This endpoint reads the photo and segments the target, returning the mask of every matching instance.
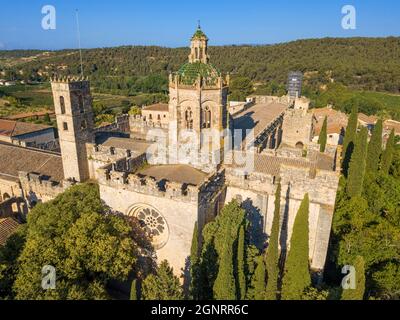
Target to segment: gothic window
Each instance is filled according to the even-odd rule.
[[[148,205],[144,204],[139,204],[130,209],[128,213],[129,216],[132,216],[138,219],[141,226],[151,238],[153,246],[157,249],[161,249],[167,243],[169,236],[169,231],[167,223],[162,214],[156,209]]]
[[[157,119],[159,121],[161,121],[161,117],[160,114],[158,114]]]
[[[188,108],[185,113],[185,119],[186,125],[186,129],[193,129],[193,111],[192,113],[191,108]]]
[[[202,128],[211,128],[211,110],[210,112],[209,107],[205,107],[202,111]]]
[[[63,122],[63,129],[64,131],[68,131],[68,124],[65,122]]]
[[[84,130],[87,128],[87,124],[86,120],[82,120],[81,125],[81,129]]]
[[[78,105],[80,113],[84,113],[84,109],[83,98],[81,94],[79,94],[78,97]]]
[[[65,114],[66,110],[65,112],[65,100],[63,96],[60,96],[59,101],[60,99],[60,106],[61,114]]]
[[[152,121],[152,114],[149,114],[149,120]]]

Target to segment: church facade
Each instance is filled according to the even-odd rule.
[[[26,212],[38,202],[50,200],[73,184],[90,180],[98,182],[102,200],[113,210],[138,219],[151,237],[159,260],[168,259],[177,275],[186,274],[194,226],[198,222],[200,242],[202,228],[219,214],[224,205],[236,198],[245,208],[252,223],[254,244],[261,248],[266,248],[274,214],[275,192],[279,183],[282,187],[280,221],[280,247],[283,254],[288,251],[295,216],[305,193],[310,196],[309,229],[310,267],[317,273],[324,269],[340,172],[337,148],[328,146],[324,153],[319,152],[319,145],[311,141],[314,118],[304,98],[253,97],[253,102],[241,111],[230,114],[228,104],[229,76],[223,76],[210,62],[207,37],[199,28],[192,37],[188,62],[169,78],[169,104],[147,109],[146,115],[132,117],[122,125],[116,124],[110,133],[94,127],[89,80],[77,78],[53,78],[51,82],[60,140],[61,154],[52,153],[0,143],[0,192],[7,195],[7,204],[13,198],[14,211]],[[4,153],[18,155],[24,160],[14,164],[5,163]],[[233,131],[245,132],[239,144],[234,144]],[[160,141],[164,143],[166,157],[160,162]],[[209,132],[212,137],[218,132],[217,143],[210,143]],[[243,166],[243,156],[251,160],[251,166]],[[150,118],[151,110],[156,110],[160,116]],[[169,125],[160,118],[165,115],[169,119]],[[196,155],[196,162],[189,156]]]

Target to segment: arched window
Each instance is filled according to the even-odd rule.
[[[202,111],[202,128],[211,128],[211,112],[209,108],[210,107],[205,107]]]
[[[63,96],[60,96],[59,101],[60,99],[60,106],[61,114],[65,114],[66,110],[65,112],[65,100]]]
[[[191,108],[188,108],[185,113],[186,129],[193,129],[193,111],[192,113]]]
[[[78,97],[78,103],[79,111],[82,113],[84,113],[84,109],[83,98],[81,94],[79,94]]]
[[[304,144],[300,141],[298,142],[297,142],[295,146],[296,146],[297,149],[303,149],[304,148]]]
[[[81,129],[83,130],[87,129],[87,122],[84,118],[81,123]]]

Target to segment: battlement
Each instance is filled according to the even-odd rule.
[[[98,144],[91,144],[87,143],[87,151],[89,160],[95,160],[104,162],[108,162],[110,163],[118,160],[122,158],[132,158],[130,157],[140,155],[136,152],[128,149],[120,148]]]
[[[164,197],[180,201],[189,202],[198,202],[200,189],[196,186],[165,180],[167,179],[157,180],[152,177],[120,171],[113,170],[113,165],[107,165],[107,166],[97,169],[99,184],[109,186],[117,189],[121,189],[160,197]]]
[[[250,190],[269,194],[273,194],[276,187],[277,178],[274,176],[269,174],[258,172],[253,172],[246,175],[241,174],[234,168],[226,168],[226,178],[228,185],[246,190]]]
[[[280,171],[280,176],[282,185],[289,185],[290,199],[296,199],[300,201],[303,199],[305,193],[308,193],[312,202],[334,207],[336,196],[340,174],[339,172],[335,171],[322,170],[315,168],[306,168],[296,167],[289,165],[282,165]]]
[[[25,193],[28,194],[32,193],[38,195],[38,197],[44,201],[50,200],[55,197],[60,193],[75,183],[75,182],[69,180],[65,180],[60,182],[49,180],[47,176],[44,176],[37,173],[31,172],[26,172],[20,171],[18,176],[21,184],[21,186]]]
[[[68,84],[76,82],[88,82],[89,80],[90,79],[86,76],[87,77],[81,76],[70,76],[72,75],[64,76],[55,75],[50,78],[50,82],[53,83],[64,83]]]

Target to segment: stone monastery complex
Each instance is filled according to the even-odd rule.
[[[100,128],[94,128],[91,93],[89,81],[81,78],[53,78],[51,82],[59,134],[61,154],[0,141],[0,213],[25,214],[37,203],[49,201],[75,183],[95,180],[99,185],[101,198],[113,211],[137,217],[151,236],[159,261],[167,259],[177,274],[181,274],[190,253],[193,229],[196,221],[200,230],[219,214],[223,206],[236,198],[247,211],[254,234],[254,242],[259,248],[266,246],[273,219],[275,194],[279,182],[282,187],[280,220],[281,224],[280,245],[282,253],[288,252],[295,215],[306,192],[310,198],[309,225],[309,255],[311,268],[317,274],[322,272],[325,264],[340,172],[338,145],[328,145],[324,154],[313,138],[316,118],[309,109],[309,101],[304,98],[258,96],[250,97],[241,104],[228,105],[229,76],[224,76],[209,62],[208,39],[199,27],[192,38],[188,62],[169,78],[169,103],[144,107],[140,116],[119,116],[114,124]],[[225,132],[212,141],[206,138],[208,132]],[[242,139],[235,143],[232,132],[241,132]],[[243,157],[252,160],[243,165]],[[168,152],[159,147],[161,141]]]

